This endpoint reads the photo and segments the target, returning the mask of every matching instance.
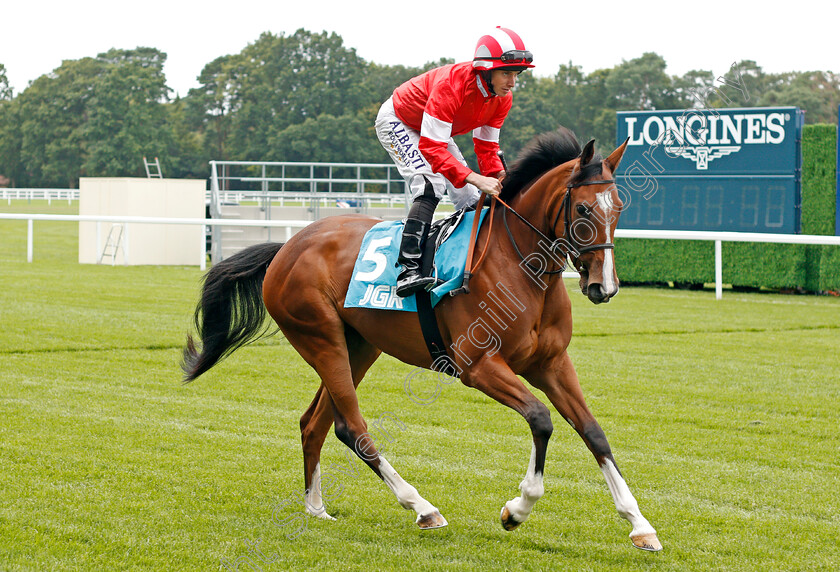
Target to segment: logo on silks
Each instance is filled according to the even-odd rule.
[[[692,109],[676,115],[623,116],[630,147],[645,145],[660,147],[671,158],[682,158],[693,162],[697,171],[708,170],[711,161],[739,152],[746,145],[768,144],[779,145],[785,141],[785,125],[790,119],[790,113],[745,112],[742,108],[739,113],[731,114]]]
[[[426,166],[423,156],[407,132],[405,127],[400,121],[390,121],[391,128],[388,132],[388,136],[391,142],[391,148],[394,154],[404,166],[411,166],[415,169],[419,169]]]

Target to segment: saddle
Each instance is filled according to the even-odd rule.
[[[457,211],[446,217],[436,221],[431,225],[425,241],[421,270],[423,277],[433,276],[436,280],[432,289],[446,281],[437,277],[437,269],[435,265],[435,258],[436,254],[440,248],[455,231],[468,212],[474,212],[474,207]]]
[[[415,295],[404,298],[396,297],[396,285],[399,268],[397,261],[398,251],[404,222],[400,221],[384,221],[373,226],[364,237],[356,261],[344,304],[345,307],[354,307],[408,311],[416,311]],[[434,306],[445,296],[462,285],[473,218],[476,211],[459,211],[433,224],[426,239],[421,270],[425,276],[434,276],[436,281],[431,293],[431,302]]]

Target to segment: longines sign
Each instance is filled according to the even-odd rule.
[[[805,114],[795,106],[774,108],[731,108],[617,112],[617,142],[629,141],[618,175],[619,185],[632,200],[619,222],[621,228],[646,228],[798,233],[801,171],[801,134]]]
[[[647,112],[619,112],[618,129],[618,140],[622,141],[629,136],[628,153],[635,148],[640,154],[644,152],[664,168],[662,173],[677,174],[707,171],[717,173],[788,173],[796,168],[797,127],[801,112],[795,107],[778,108],[739,108],[735,109],[659,111]],[[655,164],[651,164],[652,171],[659,171]]]

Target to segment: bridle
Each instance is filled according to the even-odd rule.
[[[607,184],[615,184],[615,179],[602,179],[568,184],[559,210],[551,226],[552,230],[556,227],[561,214],[565,213],[564,222],[564,235],[567,245],[571,247],[569,251],[560,250],[560,257],[565,261],[567,255],[571,258],[576,267],[580,255],[590,252],[599,250],[614,249],[614,243],[610,242],[586,245],[581,245],[575,238],[571,226],[571,193],[572,189],[583,186]],[[563,272],[564,268],[556,270],[543,270],[532,266],[521,252],[510,229],[506,214],[509,211],[522,221],[551,246],[552,250],[557,249],[553,241],[538,229],[530,222],[499,198],[493,197],[506,209],[502,216],[509,238],[519,258],[536,274],[543,274],[554,275]]]
[[[614,244],[610,242],[582,246],[577,242],[571,229],[571,189],[584,186],[607,184],[615,184],[615,179],[603,179],[599,180],[588,181],[567,185],[567,190],[564,196],[563,202],[553,223],[551,228],[555,228],[561,213],[565,211],[564,226],[564,234],[566,239],[578,255],[593,251],[608,249],[614,249]]]

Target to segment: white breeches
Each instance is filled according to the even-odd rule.
[[[433,172],[428,161],[419,150],[420,133],[404,124],[395,114],[392,100],[389,98],[381,107],[376,119],[375,128],[380,142],[398,168],[399,172],[409,185],[413,199],[423,194],[425,189],[424,177],[432,183],[436,197],[440,200],[447,191],[456,209],[462,209],[476,204],[481,192],[474,186],[470,184],[457,188],[441,174]],[[450,138],[447,151],[463,164],[467,164],[462,154],[452,138]]]

